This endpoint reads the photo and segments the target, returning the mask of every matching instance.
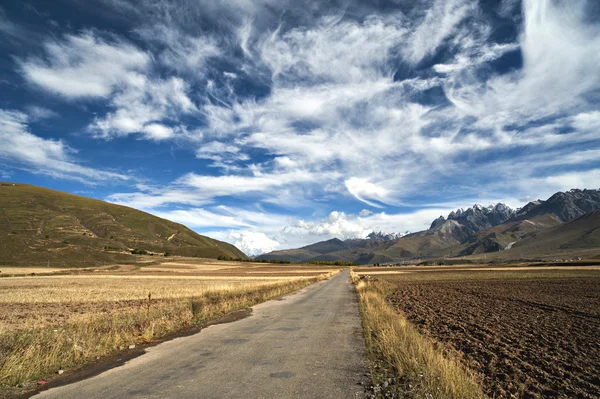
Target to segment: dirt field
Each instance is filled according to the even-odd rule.
[[[425,334],[440,342],[442,348],[454,348],[462,354],[462,362],[481,375],[484,390],[490,397],[545,398],[600,398],[600,270],[524,270],[513,269],[504,271],[438,271],[434,273],[417,272],[373,277],[394,283],[398,289],[387,299]]]

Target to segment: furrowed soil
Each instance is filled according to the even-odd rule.
[[[402,275],[377,276],[395,284],[398,289],[387,299],[424,333],[440,343],[440,349],[457,349],[462,356],[461,362],[481,375],[484,390],[492,398],[600,398],[600,272],[595,270],[579,271],[526,270],[518,271],[459,271],[428,273],[410,273]]]

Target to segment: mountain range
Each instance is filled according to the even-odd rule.
[[[546,259],[563,255],[567,252],[586,255],[600,255],[600,238],[595,229],[600,229],[600,190],[575,189],[565,192],[557,192],[545,201],[539,200],[530,202],[520,209],[513,209],[502,203],[486,206],[476,204],[467,209],[461,208],[450,213],[447,217],[441,216],[433,221],[427,230],[408,234],[396,235],[373,232],[365,239],[340,240],[335,238],[297,249],[276,251],[258,256],[258,260],[288,260],[297,262],[316,261],[341,261],[361,264],[411,262],[429,259],[456,258],[463,260],[477,260],[484,256],[486,260],[511,261],[525,258]]]
[[[197,234],[183,225],[166,220],[135,209],[102,201],[29,185],[9,183],[0,183],[0,265],[39,266],[93,266],[106,263],[125,262],[136,262],[132,252],[159,255],[177,255],[212,258],[223,257],[247,259],[246,255],[233,245]]]

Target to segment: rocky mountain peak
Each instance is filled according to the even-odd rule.
[[[443,216],[440,216],[432,222],[430,227],[429,230],[433,230],[437,228],[443,224],[446,220]]]
[[[471,207],[466,209],[460,208],[450,213],[446,219],[453,220],[464,226],[468,231],[474,232],[503,223],[511,218],[515,215],[515,211],[503,203],[491,204],[485,207],[480,204],[475,204]],[[443,224],[444,220],[438,218],[431,225],[430,230],[434,229]]]
[[[516,217],[521,218],[530,218],[541,215],[548,214],[555,216],[564,222],[574,219],[584,214],[600,208],[600,190],[576,189],[572,189],[565,192],[558,192],[551,196],[548,200],[531,202],[517,212]]]

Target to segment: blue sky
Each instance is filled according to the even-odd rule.
[[[595,1],[571,0],[286,1],[280,0],[151,0],[140,2],[126,0],[7,1],[0,3],[0,179],[39,185],[127,205],[185,224],[198,232],[234,243],[249,254],[298,246],[333,237],[363,237],[372,230],[394,232],[426,229],[434,218],[460,206],[501,201],[515,207],[563,189],[600,187],[600,5]]]

